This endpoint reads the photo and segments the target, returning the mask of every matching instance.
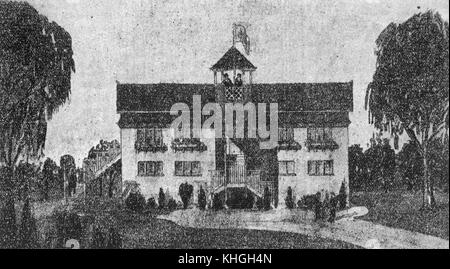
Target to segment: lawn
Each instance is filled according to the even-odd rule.
[[[421,211],[422,199],[422,194],[419,192],[416,193],[407,191],[393,191],[388,193],[380,192],[359,192],[352,194],[351,203],[358,206],[365,206],[369,209],[369,213],[365,216],[361,217],[361,219],[391,227],[398,228],[418,232],[443,238],[449,240],[449,193],[435,192],[437,207],[432,211]]]
[[[147,249],[256,249],[323,249],[359,248],[348,243],[319,238],[312,238],[304,235],[284,232],[226,229],[206,229],[186,228],[169,221],[157,219],[157,214],[169,214],[167,210],[155,210],[140,214],[131,212],[116,202],[99,200],[94,199],[85,204],[80,200],[75,202],[74,211],[85,214],[88,223],[94,223],[93,218],[101,220],[102,226],[107,227],[111,225],[118,228],[122,237],[122,248]],[[86,247],[92,239],[91,229],[86,228],[82,240]],[[39,224],[42,228],[50,221],[50,217],[40,219]]]
[[[304,235],[290,233],[266,231],[225,229],[203,229],[185,228],[168,221],[156,219],[154,216],[146,215],[130,215],[120,221],[122,234],[124,235],[124,248],[134,248],[157,249],[161,248],[178,249],[253,249],[257,248],[266,249],[289,249],[293,248],[297,249],[352,248],[357,248],[356,246],[346,243],[327,239],[315,238],[309,238]]]

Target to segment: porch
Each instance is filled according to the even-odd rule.
[[[276,190],[276,186],[275,181],[262,181],[261,170],[246,170],[244,166],[232,166],[234,167],[229,167],[226,171],[222,170],[213,170],[209,171],[211,180],[209,186],[209,190],[212,195],[219,193],[227,189],[236,188],[245,188],[249,190],[257,197],[263,198],[266,186],[269,190],[272,207],[274,207],[275,201],[278,194]]]

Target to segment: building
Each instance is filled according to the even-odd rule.
[[[118,198],[121,197],[123,186],[122,188],[121,165],[121,148],[119,143],[116,139],[110,142],[102,140],[100,140],[99,144],[91,148],[86,159],[85,157],[82,165],[83,177],[85,181],[86,195],[92,197]]]
[[[214,194],[218,194],[236,205],[249,194],[260,198],[267,187],[270,192],[273,207],[283,206],[288,187],[291,187],[297,200],[303,196],[325,190],[337,194],[344,183],[348,194],[348,178],[349,114],[353,109],[353,82],[337,83],[294,83],[254,84],[251,77],[257,68],[233,46],[211,69],[214,75],[214,84],[117,84],[117,111],[120,115],[119,125],[121,132],[122,176],[125,181],[136,181],[145,197],[157,197],[160,188],[179,200],[178,189],[181,183],[188,182],[194,186],[194,203],[200,186],[206,190],[209,198]],[[208,103],[218,103],[222,109],[227,104],[241,104],[278,103],[278,116],[279,134],[278,147],[271,149],[260,148],[261,138],[240,138],[216,136],[212,128],[202,129],[200,138],[180,139],[175,137],[175,130],[170,127],[177,116],[169,113],[175,103],[185,103],[191,112],[194,108],[193,95],[200,96],[202,106]],[[237,73],[242,74],[246,81],[243,86],[226,86],[218,80],[218,74],[229,74],[233,79]],[[204,124],[209,116],[201,116],[201,120]],[[245,134],[250,130],[245,127]]]

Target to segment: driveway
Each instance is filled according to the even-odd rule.
[[[313,237],[319,237],[342,241],[366,248],[397,249],[449,249],[449,241],[444,239],[415,232],[400,229],[392,228],[366,221],[353,219],[359,210],[351,209],[341,218],[333,224],[325,223],[316,223],[308,220],[303,216],[296,218],[289,210],[273,210],[265,212],[255,212],[226,210],[220,211],[203,211],[196,209],[173,211],[170,215],[160,216],[157,218],[168,220],[185,227],[200,228],[223,229],[241,229],[264,230],[296,233],[303,234]]]

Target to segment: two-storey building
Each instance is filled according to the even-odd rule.
[[[348,193],[348,139],[349,113],[353,108],[353,82],[333,83],[289,83],[255,84],[251,79],[257,68],[233,46],[211,69],[214,75],[214,84],[117,84],[117,111],[120,115],[119,126],[121,130],[122,176],[124,181],[134,181],[138,183],[142,192],[147,198],[151,196],[156,197],[160,188],[178,198],[178,189],[181,183],[188,182],[194,186],[194,203],[197,198],[197,193],[201,185],[207,192],[209,197],[216,193],[223,194],[224,199],[235,200],[247,195],[262,196],[265,188],[270,190],[272,200],[274,207],[284,204],[287,190],[290,186],[297,200],[303,196],[323,190],[337,194],[344,183]],[[215,135],[214,128],[203,128],[199,138],[180,139],[175,136],[175,130],[170,127],[177,115],[170,115],[171,107],[177,103],[185,103],[189,109],[189,113],[193,113],[194,96],[200,96],[201,104],[218,103],[223,108],[226,103],[239,104],[278,103],[278,146],[271,149],[264,149],[260,147],[261,138],[238,138]],[[246,78],[243,86],[224,86],[218,79],[218,75],[229,74],[233,78],[237,72]],[[204,114],[201,118],[203,124],[207,118]],[[225,111],[222,110],[222,119],[225,120]],[[249,118],[248,111],[244,118]]]

